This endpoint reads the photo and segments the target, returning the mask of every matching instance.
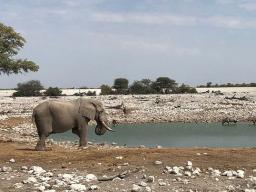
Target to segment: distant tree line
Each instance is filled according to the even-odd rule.
[[[134,81],[130,86],[128,80],[124,78],[118,78],[114,80],[114,83],[112,87],[105,84],[101,86],[101,94],[103,95],[118,94],[168,94],[189,93],[197,93],[196,89],[187,85],[183,84],[179,86],[176,82],[176,81],[168,77],[159,77],[154,81],[153,81],[149,79],[143,79],[138,81]]]
[[[234,84],[230,83],[222,84],[214,84],[211,82],[207,82],[206,85],[199,85],[198,87],[204,88],[215,87],[256,87],[256,83],[238,83]]]

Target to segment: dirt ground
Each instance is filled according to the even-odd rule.
[[[115,174],[126,170],[130,170],[135,168],[139,168],[143,169],[145,174],[149,175],[153,175],[157,178],[172,181],[174,177],[168,175],[163,173],[165,166],[176,166],[174,165],[184,166],[188,160],[193,162],[193,166],[198,167],[204,172],[210,167],[221,170],[236,170],[241,169],[245,170],[247,176],[252,175],[252,171],[256,166],[256,148],[226,149],[192,148],[168,148],[164,149],[132,148],[110,149],[102,147],[91,147],[81,150],[74,150],[66,149],[53,145],[52,150],[41,152],[34,151],[34,146],[30,146],[24,143],[0,142],[0,167],[10,165],[9,159],[14,158],[16,162],[12,165],[14,169],[19,170],[22,165],[31,166],[36,165],[48,170],[53,170],[58,173],[79,170],[80,173],[92,173],[98,176]],[[220,191],[225,189],[231,185],[237,185],[246,187],[246,183],[244,179],[239,179],[229,180],[224,178],[217,182],[209,177],[204,173],[203,177],[195,179],[191,183],[187,185],[175,183],[167,189],[155,187],[156,191],[171,191],[172,188],[183,188],[179,191]],[[10,181],[0,180],[0,185],[3,191],[16,191],[11,187],[19,180],[15,179]],[[106,191],[121,191],[122,186],[117,185],[118,189],[113,182],[109,185],[109,182],[103,182],[100,186]],[[137,182],[138,178],[142,178],[142,175],[130,175],[131,185]],[[161,161],[162,165],[155,165],[154,161]],[[106,184],[111,187],[107,190]],[[125,162],[128,166],[122,166]],[[237,191],[243,191],[240,187]],[[123,159],[116,159],[121,156]]]

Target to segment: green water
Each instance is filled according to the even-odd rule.
[[[201,123],[197,124],[193,123],[161,123],[159,124],[149,124],[127,125],[120,125],[113,128],[117,132],[108,132],[102,136],[98,136],[94,134],[94,128],[92,127],[89,128],[88,140],[90,141],[102,143],[103,142],[110,143],[115,142],[119,145],[135,146],[144,145],[149,147],[153,147],[157,145],[160,145],[164,147],[256,147],[256,126],[248,124],[240,124],[228,126],[223,126],[219,123],[211,123],[207,124]],[[59,134],[55,134],[50,137],[60,141],[61,140],[78,141],[78,137],[70,132]]]

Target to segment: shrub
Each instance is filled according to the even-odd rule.
[[[61,96],[62,90],[61,90],[57,87],[50,87],[43,93],[47,96]]]
[[[189,85],[182,84],[181,86],[176,88],[174,92],[175,93],[180,93],[178,94],[187,93],[197,93],[197,90],[193,87],[187,86]]]
[[[101,95],[109,95],[114,94],[114,93],[111,87],[107,85],[103,85],[99,88],[101,88]]]
[[[85,95],[90,96],[96,96],[96,91],[87,91],[89,92],[85,93]]]
[[[43,87],[40,82],[41,81],[36,80],[32,80],[24,83],[18,83],[17,85],[17,89],[16,87],[17,92],[14,92],[13,95],[14,97],[31,96],[41,96],[40,90],[44,89],[43,88]]]

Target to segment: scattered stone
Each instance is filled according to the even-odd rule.
[[[46,172],[42,167],[36,166],[32,166],[31,168],[30,166],[30,171],[29,172],[35,175],[39,175]]]
[[[93,185],[89,187],[89,190],[98,190],[99,188],[99,186],[95,185]]]
[[[167,185],[166,182],[160,181],[159,182],[159,186],[166,186]]]
[[[37,181],[38,180],[34,177],[30,177],[26,180],[23,180],[24,185],[25,184],[30,183],[36,183]]]
[[[21,183],[15,183],[14,186],[14,188],[18,189],[23,187],[24,185]]]
[[[139,186],[144,187],[148,186],[146,185],[148,184],[143,181],[141,181],[139,185]]]
[[[86,189],[85,185],[79,184],[71,184],[70,189],[76,191],[85,191]]]
[[[244,178],[244,176],[245,172],[242,170],[237,170],[237,178]]]
[[[155,177],[153,176],[149,176],[147,180],[148,183],[153,183],[155,181]]]
[[[155,161],[154,164],[157,165],[161,165],[163,163],[160,161]]]
[[[15,159],[13,159],[13,158],[9,160],[9,162],[14,163],[16,162]]]
[[[11,172],[13,170],[11,169],[13,168],[9,167],[4,166],[3,168],[2,166],[2,172]]]
[[[140,192],[141,191],[141,187],[135,184],[133,184],[131,192]]]
[[[123,156],[119,156],[115,157],[116,159],[121,160],[123,159]]]
[[[97,177],[93,174],[88,174],[88,176],[87,174],[85,178],[86,182],[97,181],[98,180]]]

